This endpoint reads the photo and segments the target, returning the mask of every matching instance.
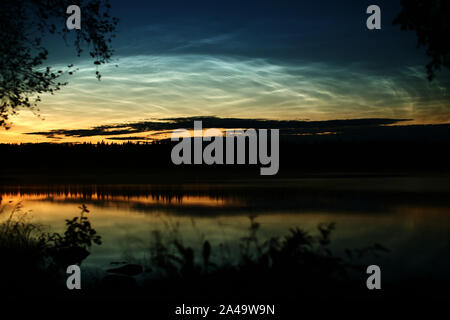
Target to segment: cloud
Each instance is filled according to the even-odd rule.
[[[195,121],[202,121],[203,128],[230,128],[281,129],[287,134],[314,134],[326,132],[337,132],[351,128],[368,128],[394,124],[408,119],[362,119],[340,120],[318,121],[280,120],[256,119],[232,118],[208,117],[183,117],[181,118],[168,118],[159,120],[97,126],[89,129],[60,129],[41,132],[31,132],[26,134],[33,135],[43,135],[50,138],[61,137],[82,137],[105,136],[113,140],[144,140],[149,138],[140,136],[128,136],[131,134],[150,133],[150,139],[157,133],[169,133],[173,130],[181,128],[192,129]]]
[[[94,76],[95,68],[87,63],[80,63],[78,72],[70,81],[69,85],[56,95],[46,97],[41,109],[44,117],[51,120],[60,117],[75,127],[123,121],[138,121],[142,119],[190,116],[252,117],[256,114],[262,118],[283,119],[310,119],[314,120],[364,118],[409,118],[424,122],[450,122],[450,110],[449,83],[441,79],[429,84],[421,67],[400,68],[396,74],[385,75],[365,70],[363,66],[357,64],[340,67],[322,63],[298,62],[294,64],[282,64],[262,59],[249,59],[241,57],[223,57],[204,55],[181,55],[163,56],[141,55],[118,58],[119,68],[109,65],[102,68],[103,79],[99,83]]]
[[[154,120],[171,118],[220,116],[224,118],[323,121],[333,119],[385,118],[392,119],[413,119],[410,123],[450,123],[450,78],[441,77],[432,83],[428,82],[421,66],[401,68],[388,74],[378,70],[369,70],[363,65],[355,63],[347,66],[299,61],[295,63],[283,63],[262,59],[252,59],[234,56],[188,55],[177,54],[168,56],[143,55],[120,57],[112,64],[101,67],[102,81],[95,80],[95,67],[89,62],[81,62],[75,65],[80,69],[69,79],[69,85],[54,95],[44,96],[40,107],[40,119],[30,113],[22,112],[13,119],[14,127],[2,135],[2,141],[13,142],[40,142],[49,141],[46,137],[56,137],[56,134],[30,135],[23,133],[30,132],[50,132],[55,129],[74,130],[80,136],[91,136],[91,128],[104,125],[142,122],[147,119]],[[118,133],[128,135],[128,128],[115,128]],[[74,139],[79,142],[99,140],[95,139]],[[83,127],[87,132],[78,130]]]

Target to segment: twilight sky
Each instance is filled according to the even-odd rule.
[[[44,134],[53,130],[73,130],[178,117],[213,116],[228,118],[259,118],[279,120],[315,120],[374,118],[413,119],[404,123],[450,123],[449,71],[439,73],[436,80],[430,83],[426,80],[424,67],[428,59],[422,49],[416,49],[416,35],[392,26],[392,20],[400,10],[399,1],[285,1],[281,0],[237,1],[174,1],[125,1],[111,0],[114,15],[121,19],[115,45],[116,52],[113,63],[100,68],[103,78],[100,82],[95,79],[95,67],[87,57],[76,58],[73,48],[66,47],[61,39],[50,39],[51,65],[75,64],[80,70],[69,79],[69,85],[52,96],[44,96],[40,108],[41,119],[27,110],[12,118],[14,126],[8,131],[0,130],[0,142],[29,142],[58,141],[57,136]],[[382,14],[382,30],[371,31],[366,28],[366,7],[371,4],[379,4]],[[62,141],[98,141],[104,137],[63,137]],[[34,131],[42,134],[26,135]]]

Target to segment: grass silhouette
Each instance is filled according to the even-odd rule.
[[[177,229],[177,224],[168,226],[166,232],[154,229],[152,240],[147,259],[139,264],[128,264],[123,267],[109,270],[110,274],[105,277],[104,287],[99,286],[103,294],[117,297],[123,295],[159,299],[184,301],[194,297],[205,301],[225,299],[250,299],[289,298],[301,296],[315,296],[338,295],[344,292],[356,295],[365,289],[366,267],[357,262],[366,255],[378,255],[389,250],[378,244],[360,249],[347,249],[345,257],[335,255],[330,248],[332,231],[336,228],[334,223],[318,224],[316,236],[295,226],[283,237],[271,237],[262,241],[259,235],[260,226],[256,216],[250,216],[250,225],[246,236],[238,239],[238,245],[235,253],[229,246],[222,244],[213,246],[209,240],[203,238],[200,250],[185,245]],[[126,270],[142,270],[136,274],[129,274]]]
[[[171,232],[153,231],[153,238],[146,260],[140,263],[129,263],[120,267],[106,270],[104,274],[83,286],[83,292],[74,293],[87,297],[142,297],[160,299],[183,299],[195,297],[200,299],[239,298],[257,298],[336,295],[364,288],[365,268],[355,261],[364,256],[388,251],[379,244],[361,249],[346,250],[347,257],[335,256],[330,247],[332,234],[336,224],[318,224],[316,236],[295,226],[285,235],[261,240],[259,236],[260,225],[256,216],[250,216],[250,224],[247,235],[239,239],[236,253],[224,244],[213,246],[209,240],[203,238],[201,249],[197,250],[185,244],[176,227],[171,227]],[[19,203],[0,224],[0,254],[3,261],[0,265],[0,280],[7,290],[15,295],[32,294],[45,294],[62,296],[72,294],[65,286],[66,275],[65,271],[68,266],[74,264],[80,265],[89,254],[93,244],[101,245],[101,238],[91,224],[87,215],[89,211],[85,205],[80,206],[80,215],[66,221],[66,228],[63,234],[45,232],[41,226],[31,222]],[[0,217],[7,215],[2,209]]]
[[[22,212],[23,206],[19,203],[13,208],[4,221],[0,223],[0,255],[2,259],[0,266],[0,280],[4,289],[12,295],[45,294],[51,294],[64,290],[65,282],[60,279],[65,279],[64,272],[69,265],[77,264],[81,265],[82,261],[89,255],[92,244],[101,244],[101,239],[92,227],[86,214],[90,211],[84,205],[80,207],[81,211],[80,215],[66,221],[66,228],[63,234],[46,232],[41,225],[31,222],[27,212]],[[0,208],[0,218],[6,214],[4,208]]]

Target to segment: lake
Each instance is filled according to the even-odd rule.
[[[80,204],[86,204],[90,211],[88,215],[93,226],[102,237],[103,245],[93,247],[91,255],[83,262],[83,266],[103,270],[110,268],[112,262],[141,261],[146,258],[153,239],[153,231],[157,230],[169,238],[175,234],[186,244],[196,249],[200,248],[206,238],[214,247],[224,245],[232,251],[236,251],[239,239],[249,234],[249,216],[255,216],[260,225],[258,233],[261,240],[274,236],[286,235],[290,228],[299,227],[315,234],[318,223],[336,222],[336,229],[332,234],[332,248],[338,255],[343,255],[346,248],[359,248],[378,243],[391,250],[379,257],[366,258],[365,263],[380,265],[385,278],[425,275],[447,280],[450,266],[450,178],[443,176],[395,177],[339,177],[252,181],[237,181],[225,183],[122,185],[13,185],[0,187],[0,199],[4,211],[0,219],[4,219],[14,206],[20,203],[29,220],[41,224],[47,231],[63,232],[65,220],[78,215]]]

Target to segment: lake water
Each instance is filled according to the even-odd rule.
[[[395,277],[413,275],[428,275],[448,279],[447,272],[450,266],[450,179],[446,177],[393,177],[341,178],[337,177],[290,180],[258,181],[245,181],[230,183],[167,185],[54,185],[1,186],[0,190],[1,204],[4,210],[0,219],[4,219],[13,206],[20,202],[32,221],[42,224],[49,231],[63,231],[65,220],[78,215],[80,204],[87,204],[92,225],[102,237],[103,245],[93,247],[92,253],[82,265],[103,269],[111,267],[111,262],[142,260],[146,257],[152,240],[152,231],[158,230],[167,235],[176,230],[185,243],[198,249],[207,238],[214,247],[222,243],[234,249],[240,238],[248,234],[249,216],[254,215],[260,224],[259,237],[263,239],[287,234],[290,228],[297,226],[315,233],[316,226],[322,222],[336,222],[336,229],[332,236],[332,248],[339,254],[343,254],[345,248],[358,248],[377,243],[389,248],[390,252],[378,258],[372,258],[366,262],[380,265],[386,277]]]

